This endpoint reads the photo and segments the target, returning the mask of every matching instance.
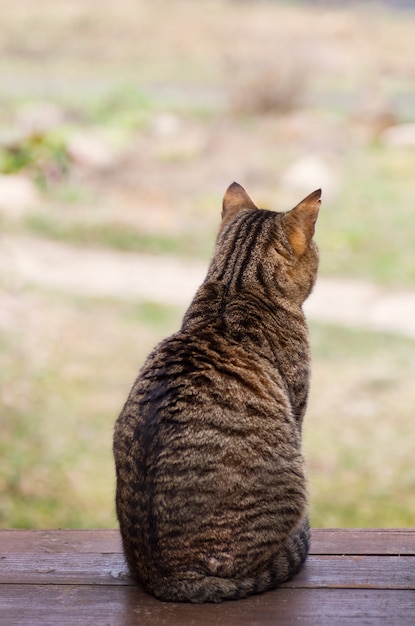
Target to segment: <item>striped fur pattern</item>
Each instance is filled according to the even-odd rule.
[[[308,334],[302,306],[317,277],[318,253],[312,237],[320,203],[320,189],[309,196],[290,212],[278,213],[258,209],[242,187],[234,182],[225,193],[221,224],[213,257],[206,277],[184,317],[181,329],[156,347],[143,366],[115,426],[114,449],[117,478],[116,505],[125,554],[131,573],[149,592],[164,601],[217,602],[227,599],[238,599],[276,587],[299,571],[307,556],[309,544],[306,481],[301,447],[301,428],[307,401],[310,364]]]

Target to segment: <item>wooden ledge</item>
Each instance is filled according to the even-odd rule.
[[[366,530],[316,529],[312,531],[312,545],[310,555],[303,569],[297,577],[277,590],[236,602],[226,602],[220,605],[198,605],[163,603],[143,592],[129,577],[122,554],[119,532],[115,530],[60,530],[42,531],[0,530],[0,625],[92,625],[126,626],[138,624],[142,626],[168,626],[192,624],[203,626],[219,625],[230,626],[303,624],[307,626],[367,625],[404,626],[415,623],[415,529]]]

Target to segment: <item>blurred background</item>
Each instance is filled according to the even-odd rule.
[[[414,526],[415,520],[414,408],[415,404],[415,262],[415,15],[409,2],[294,2],[234,0],[0,0],[0,527],[115,527],[112,427],[142,362],[156,342],[176,329],[196,287],[204,277],[218,225],[223,193],[233,179],[244,185],[260,207],[287,210],[316,188],[323,187],[323,202],[316,235],[321,254],[320,282],[308,306],[314,365],[311,393],[304,434],[310,484],[312,526]]]

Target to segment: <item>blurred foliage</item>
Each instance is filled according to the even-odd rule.
[[[122,143],[123,135],[133,132],[148,125],[150,102],[139,90],[128,87],[115,87],[108,90],[103,98],[90,100],[83,104],[64,102],[58,107],[55,102],[52,106],[52,113],[48,110],[52,104],[34,100],[24,100],[4,107],[2,114],[3,130],[0,136],[0,173],[4,174],[25,173],[36,182],[44,192],[53,192],[54,187],[58,186],[70,176],[71,171],[76,165],[76,160],[71,152],[71,144],[74,137],[100,126],[105,127],[107,136],[117,143]],[[60,118],[58,121],[52,119],[57,112]],[[19,113],[23,120],[19,120]],[[48,120],[48,113],[52,118]],[[28,116],[27,110],[31,111]]]
[[[28,136],[0,147],[0,173],[11,174],[24,171],[28,173],[43,189],[47,189],[52,182],[60,181],[67,175],[70,165],[70,159],[65,138],[61,133],[53,132],[46,132]]]

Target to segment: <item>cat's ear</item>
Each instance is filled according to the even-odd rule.
[[[223,198],[222,215],[222,219],[226,218],[243,209],[258,209],[244,188],[234,181],[228,188]]]
[[[318,215],[321,203],[321,189],[318,189],[309,195],[290,211],[284,214],[283,218],[286,232],[291,245],[295,253],[299,256],[303,254],[309,245],[315,231],[315,225]]]

